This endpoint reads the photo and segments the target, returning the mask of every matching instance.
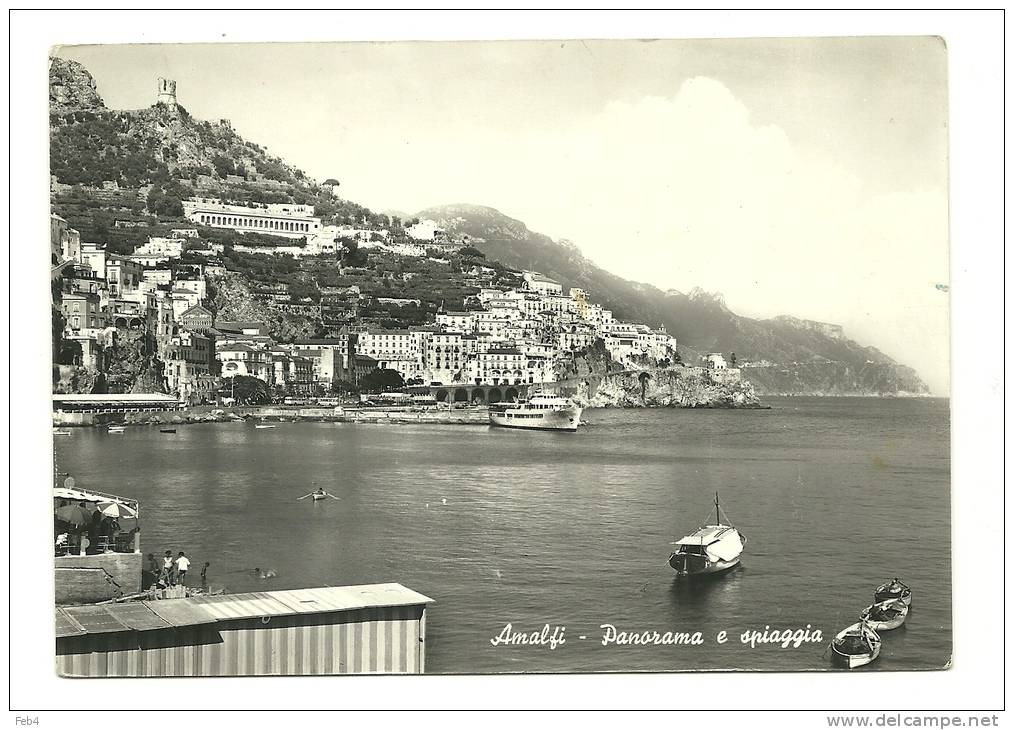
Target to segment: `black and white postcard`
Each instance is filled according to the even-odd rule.
[[[53,43],[47,52],[52,408],[52,531],[55,644],[47,647],[63,680],[111,678],[669,673],[800,672],[855,674],[950,670],[959,642],[953,630],[949,51],[946,39],[929,34],[802,37],[255,43]]]

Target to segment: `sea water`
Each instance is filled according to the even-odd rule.
[[[587,410],[587,425],[576,433],[533,432],[472,426],[286,423],[264,430],[245,423],[192,424],[165,435],[155,426],[129,427],[123,435],[83,428],[56,440],[57,470],[73,474],[79,486],[139,499],[143,552],[187,551],[195,578],[208,560],[210,583],[238,592],[397,581],[431,598],[426,627],[426,672],[476,673],[577,671],[794,670],[830,668],[826,641],[857,619],[879,583],[898,575],[914,589],[913,607],[903,628],[885,633],[881,659],[864,670],[930,669],[945,666],[951,654],[949,401],[937,399],[769,398],[770,410]],[[713,580],[679,581],[667,563],[672,541],[713,520],[716,490],[725,513],[748,539],[741,566]],[[297,500],[319,486],[341,500]],[[276,571],[271,579],[259,579],[253,569]],[[698,633],[701,642],[681,641]]]

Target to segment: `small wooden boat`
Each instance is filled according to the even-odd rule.
[[[900,600],[907,606],[911,606],[912,596],[912,590],[896,577],[891,580],[884,583],[877,587],[874,594],[874,603],[877,603],[889,600]]]
[[[831,643],[834,661],[850,669],[869,664],[879,657],[882,641],[879,635],[869,626],[863,620],[840,631],[834,638]]]
[[[53,431],[53,435],[56,436],[65,436],[70,435],[70,431],[68,430],[58,429],[54,429]]]
[[[314,493],[312,496],[313,501],[323,500],[328,498],[328,494],[322,494]]]
[[[273,424],[257,424],[256,423],[255,428],[260,429],[272,429],[277,427]]]
[[[175,434],[178,430],[174,428],[170,429],[160,429],[160,433],[162,433]]]
[[[127,427],[119,425],[112,425],[107,428],[108,433],[123,433]]]
[[[877,631],[891,630],[899,627],[905,622],[910,608],[898,599],[894,599],[876,603],[863,610],[860,617],[865,622],[873,629]]]

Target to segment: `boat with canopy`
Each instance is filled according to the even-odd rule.
[[[668,561],[679,577],[712,574],[728,570],[738,565],[746,543],[746,537],[732,525],[726,514],[723,523],[723,512],[720,506],[718,492],[715,496],[715,524],[709,524],[671,544],[676,546]]]

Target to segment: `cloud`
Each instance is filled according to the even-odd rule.
[[[425,177],[385,181],[387,195],[404,188],[407,197],[383,201],[381,207],[419,208],[448,201],[488,204],[525,221],[532,229],[573,240],[587,256],[615,274],[669,288],[687,290],[695,285],[724,293],[732,309],[755,317],[786,313],[840,323],[854,336],[917,368],[937,392],[947,392],[947,298],[933,285],[947,281],[946,192],[934,189],[885,191],[884,180],[860,180],[847,158],[832,159],[823,150],[798,146],[778,126],[753,124],[749,109],[719,80],[697,76],[684,81],[673,96],[614,102],[580,121],[545,119],[515,130],[479,130],[467,120],[449,119],[429,148],[404,147],[400,170],[425,170]],[[849,157],[868,160],[871,150],[848,149]],[[423,201],[419,191],[442,198]]]

